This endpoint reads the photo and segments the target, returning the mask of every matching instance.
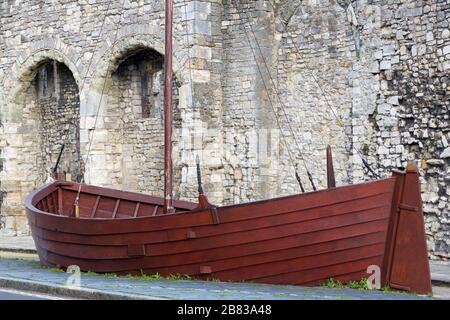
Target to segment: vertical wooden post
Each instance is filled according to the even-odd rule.
[[[404,184],[405,172],[397,170],[393,170],[392,177],[395,178],[395,184],[391,206],[391,212],[388,226],[387,235],[382,267],[381,280],[382,285],[389,285],[389,276],[391,272],[392,263],[392,259],[394,252],[394,243],[397,232],[398,218],[398,209],[401,202],[401,198],[403,191]]]
[[[64,180],[66,179],[66,175],[64,171],[64,173],[60,173],[58,170],[58,169],[61,159],[65,146],[65,144],[62,144],[57,160],[54,167],[52,171],[52,175],[55,180]]]
[[[60,216],[63,212],[63,194],[61,186],[59,186],[58,189],[57,193],[58,205],[58,213]]]
[[[334,170],[331,147],[329,144],[327,147],[327,180],[328,188],[335,188],[336,186]]]
[[[80,208],[78,203],[76,204],[75,205],[75,218],[79,218],[80,216]]]
[[[390,227],[388,231],[385,257],[383,265],[384,273],[382,276],[384,282],[389,284],[390,287],[422,294],[426,294],[432,291],[427,249],[421,196],[418,171],[417,166],[413,163],[409,163],[402,179],[397,175],[398,182],[402,185],[397,185],[393,203],[392,214],[390,221]]]
[[[165,147],[164,158],[165,185],[164,190],[164,213],[174,213],[173,202],[173,174],[172,151],[172,122],[173,117],[172,104],[172,87],[173,75],[172,62],[173,48],[172,44],[173,40],[172,38],[173,28],[173,0],[165,0],[165,26],[166,30],[165,35],[165,74],[164,97],[164,143]]]

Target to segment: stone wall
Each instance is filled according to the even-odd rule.
[[[240,1],[225,1],[222,28],[224,35],[224,114],[225,128],[230,134],[225,146],[227,158],[224,188],[229,195],[223,200],[230,203],[298,192],[299,188],[292,171],[294,162],[306,188],[312,190],[306,174],[306,168],[312,173],[314,184],[325,187],[325,149],[327,144],[333,145],[338,185],[373,179],[374,175],[363,164],[363,158],[378,177],[388,176],[392,168],[404,166],[408,160],[416,160],[422,167],[421,176],[430,257],[448,259],[450,239],[448,224],[450,206],[448,190],[449,180],[448,138],[449,132],[448,45],[449,1],[342,1],[320,0],[290,1]],[[275,119],[272,105],[280,120],[281,131]]]
[[[363,158],[377,176],[387,176],[392,168],[403,166],[409,160],[416,160],[420,165],[429,249],[432,258],[449,258],[450,232],[448,226],[450,200],[449,179],[449,103],[450,37],[449,33],[450,5],[449,0],[290,0],[209,0],[199,1],[175,0],[174,46],[176,118],[174,139],[175,181],[175,198],[196,199],[195,155],[201,156],[204,188],[214,203],[229,204],[300,192],[293,168],[299,173],[306,190],[313,190],[307,171],[318,188],[326,187],[325,164],[325,148],[329,143],[333,146],[338,186],[375,178],[363,163]],[[0,50],[1,152],[2,230],[19,230],[25,223],[22,204],[24,195],[42,181],[35,176],[22,177],[23,168],[40,172],[49,164],[35,160],[41,153],[35,147],[38,143],[32,130],[52,121],[40,118],[30,92],[37,66],[50,59],[59,62],[71,73],[79,91],[79,126],[70,140],[79,140],[79,162],[85,170],[84,178],[88,183],[156,194],[162,194],[162,119],[161,73],[156,72],[152,78],[152,97],[143,95],[150,78],[142,79],[143,72],[149,68],[148,59],[137,54],[143,50],[161,56],[164,52],[164,2],[159,0],[129,0],[122,11],[122,1],[64,1],[33,0],[26,3],[5,0],[0,7]],[[49,137],[42,145],[55,145]]]
[[[449,32],[450,14],[450,1],[416,1],[400,2],[394,5],[380,4],[381,12],[379,23],[380,36],[377,42],[381,44],[371,57],[375,62],[371,71],[378,77],[379,83],[375,108],[370,116],[372,134],[370,144],[381,172],[387,172],[393,167],[400,166],[408,160],[420,160],[421,178],[429,248],[433,256],[441,258],[449,258],[450,238],[449,220],[450,210],[450,150],[448,143],[450,136],[450,88],[448,75],[450,71],[450,36]],[[360,8],[360,13],[364,20],[364,8]],[[366,30],[367,34],[376,34],[370,30]]]

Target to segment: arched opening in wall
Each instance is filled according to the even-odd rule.
[[[122,102],[126,102],[126,97],[133,101],[133,112],[142,118],[154,118],[159,117],[163,109],[163,92],[164,78],[163,73],[164,57],[156,51],[149,49],[140,49],[120,63],[113,77],[117,77],[121,86],[119,90],[126,93]]]
[[[69,68],[62,63],[52,60],[48,60],[43,62],[38,66],[37,73],[33,81],[33,86],[35,90],[36,103],[39,115],[38,130],[38,157],[40,177],[41,181],[45,180],[51,174],[64,143],[64,150],[59,165],[59,171],[66,173],[67,179],[79,182],[83,178],[84,170],[80,155],[80,102],[78,86]]]
[[[163,121],[164,105],[164,56],[151,48],[141,47],[131,50],[117,60],[116,67],[111,76],[111,85],[108,95],[108,115],[117,120],[115,124],[110,125],[108,130],[109,144],[106,148],[108,157],[114,162],[110,169],[114,171],[111,181],[113,185],[121,185],[123,189],[149,193],[155,195],[162,195],[164,181],[163,177],[164,155],[163,137],[164,133]],[[175,123],[180,123],[180,114],[178,108],[179,85],[175,78],[174,83],[173,102]]]
[[[80,156],[80,103],[78,86],[70,69],[63,63],[50,59],[45,59],[26,71],[15,85],[13,95],[4,106],[2,113],[2,124],[4,128],[3,137],[5,143],[2,149],[2,183],[1,187],[2,195],[0,223],[0,228],[3,233],[27,233],[28,229],[24,207],[24,202],[26,195],[39,186],[45,183],[51,175],[63,143],[65,144],[65,149],[62,155],[59,168],[67,173],[67,178],[78,182],[83,175],[84,169]]]

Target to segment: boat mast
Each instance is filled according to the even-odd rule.
[[[164,192],[164,213],[170,213],[174,212],[173,201],[173,172],[172,149],[172,124],[173,120],[172,101],[173,62],[172,64],[173,46],[173,0],[165,0],[165,7],[165,70],[164,99],[164,164],[165,181]]]

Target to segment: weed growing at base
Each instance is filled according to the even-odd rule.
[[[118,278],[138,280],[146,281],[157,280],[193,280],[193,278],[188,275],[174,274],[164,277],[158,273],[151,275],[141,274],[143,275],[132,275],[130,274],[122,276],[118,275],[114,273],[98,273],[90,271],[85,272],[81,272],[81,275],[90,276],[98,276],[106,278]],[[48,271],[53,272],[62,273],[66,272],[63,269],[54,267],[55,268],[46,268]]]
[[[362,291],[371,291],[375,290],[380,291],[386,293],[394,294],[413,295],[417,295],[414,293],[395,290],[394,290],[388,286],[385,286],[379,289],[370,289],[367,282],[367,279],[363,278],[361,280],[357,281],[351,281],[345,284],[344,284],[338,280],[336,280],[332,278],[330,278],[323,283],[322,286],[330,288],[347,288],[354,289]]]

